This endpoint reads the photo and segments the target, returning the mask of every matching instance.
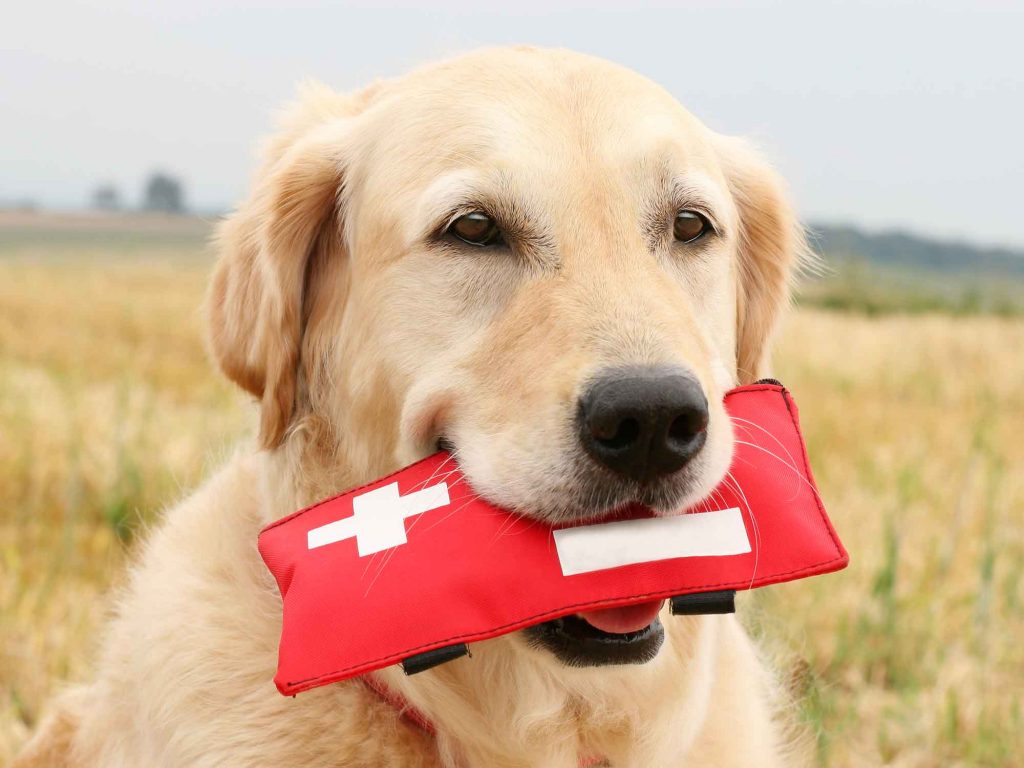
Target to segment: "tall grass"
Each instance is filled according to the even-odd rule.
[[[1021,603],[1024,567],[1024,327],[1023,321],[985,317],[958,318],[934,315],[875,318],[807,310],[795,314],[783,336],[776,369],[798,396],[811,455],[826,503],[852,555],[851,568],[837,575],[764,590],[752,596],[767,616],[768,636],[783,637],[804,691],[803,714],[816,730],[820,765],[1009,766],[1024,764],[1024,731],[1020,730],[1024,677],[1024,611]]]
[[[745,615],[776,656],[783,679],[801,696],[799,713],[812,731],[817,762],[831,766],[1015,766],[1024,762],[1024,583],[1024,322],[1014,318],[887,315],[878,317],[805,309],[793,315],[782,335],[776,372],[796,393],[818,479],[831,514],[853,557],[847,572],[761,590],[745,599]],[[201,342],[200,303],[209,263],[192,247],[127,245],[111,257],[89,243],[42,250],[30,240],[0,249],[0,764],[7,763],[52,694],[67,681],[87,676],[108,602],[108,589],[120,581],[137,540],[165,507],[186,493],[251,429],[250,407],[208,365]]]
[[[0,252],[0,765],[6,765],[45,701],[65,681],[86,675],[108,603],[105,592],[121,578],[134,541],[164,508],[189,491],[248,429],[248,406],[209,368],[201,345],[199,307],[209,263],[188,253],[144,252],[138,260],[88,252],[44,260],[18,252]]]

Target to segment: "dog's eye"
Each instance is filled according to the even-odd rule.
[[[677,214],[674,224],[674,236],[676,240],[685,243],[691,243],[701,238],[711,230],[710,223],[702,214],[688,210],[683,210]]]
[[[448,228],[448,232],[464,242],[477,246],[487,246],[501,242],[502,238],[501,230],[493,219],[481,212],[476,211],[461,216],[453,221]]]

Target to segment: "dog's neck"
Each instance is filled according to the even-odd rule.
[[[550,766],[554,768],[577,768],[582,756],[603,755],[615,766],[670,765],[689,749],[699,730],[710,693],[717,632],[717,623],[707,617],[666,617],[667,641],[654,661],[644,665],[572,669],[513,635],[473,645],[473,657],[461,659],[421,675],[407,677],[394,667],[377,673],[381,682],[409,703],[434,725],[443,762],[450,765]],[[671,734],[671,739],[651,738],[652,734]]]

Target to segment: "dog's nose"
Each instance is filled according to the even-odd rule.
[[[601,464],[616,472],[639,481],[648,481],[681,469],[704,445],[709,416],[707,400],[699,383],[690,375],[680,369],[660,367],[630,367],[607,371],[592,383],[580,400],[579,415],[581,440],[588,453]]]

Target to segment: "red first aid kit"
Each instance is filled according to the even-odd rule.
[[[289,695],[400,663],[411,673],[466,653],[466,645],[568,615],[671,598],[673,613],[703,613],[731,611],[733,592],[843,569],[849,558],[825,513],[811,473],[794,403],[788,391],[775,382],[764,382],[731,390],[724,398],[737,441],[729,476],[706,500],[675,516],[656,516],[641,510],[604,521],[553,527],[506,512],[477,497],[448,453],[436,453],[389,476],[315,504],[267,526],[259,536],[259,551],[277,582],[283,601],[283,621],[276,686]]]

